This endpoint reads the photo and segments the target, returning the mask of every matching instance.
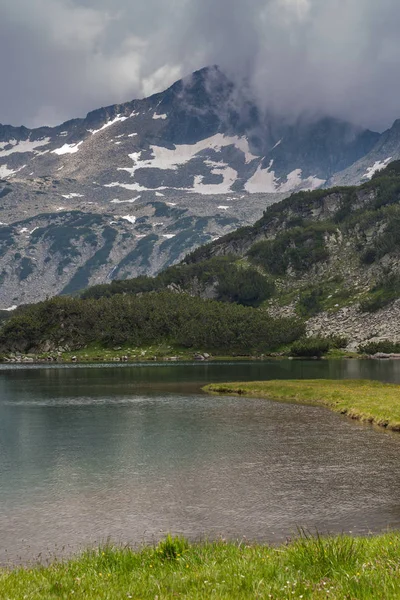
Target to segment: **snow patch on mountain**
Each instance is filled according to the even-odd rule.
[[[14,139],[10,140],[7,142],[2,142],[0,145],[0,157],[6,157],[12,154],[17,153],[27,153],[34,152],[36,148],[42,147],[48,145],[51,140],[47,137],[40,140],[34,141],[29,140],[18,141]],[[12,146],[8,149],[3,149],[7,146]]]
[[[152,188],[148,188],[143,186],[138,183],[128,184],[117,182],[112,182],[103,186],[106,188],[111,188],[118,187],[132,191],[144,192],[145,191],[154,191],[154,189]],[[159,189],[167,189],[165,186],[164,187],[156,188]]]
[[[226,136],[219,133],[211,137],[201,140],[195,144],[177,145],[173,148],[151,145],[150,149],[152,154],[151,158],[142,158],[143,151],[139,150],[128,155],[133,163],[133,167],[121,167],[117,170],[128,172],[133,179],[137,170],[142,169],[156,169],[164,171],[172,170],[176,171],[182,166],[199,157],[207,151],[214,153],[221,152],[222,148],[233,146],[244,154],[246,165],[258,158],[250,152],[247,139],[234,136]],[[238,173],[225,162],[206,159],[203,163],[211,168],[211,174],[222,176],[222,182],[215,184],[203,184],[204,176],[199,174],[194,176],[193,188],[179,188],[186,191],[205,195],[222,194],[229,193],[233,184],[237,181]],[[140,183],[124,184],[116,182],[104,185],[106,187],[120,187],[141,192],[152,189],[163,190],[167,187],[150,188],[144,187]]]
[[[152,120],[159,120],[157,119],[166,120],[167,118],[167,114],[160,114],[154,113],[152,118],[154,119]]]
[[[132,224],[135,224],[136,220],[136,217],[134,216],[128,215],[120,217],[122,218],[122,219],[127,221]]]
[[[59,156],[69,154],[73,154],[79,151],[79,146],[84,142],[82,141],[81,141],[75,144],[65,144],[60,148],[58,148],[52,151],[52,153],[59,155]]]
[[[253,176],[249,178],[245,185],[245,190],[251,193],[260,193],[258,192],[275,193],[276,191],[276,186],[275,173],[271,169],[273,164],[273,160],[271,160],[268,168],[264,169],[263,170],[261,162]]]
[[[129,155],[134,164],[132,168],[126,168],[120,169],[126,171],[134,176],[136,170],[140,168],[152,168],[164,170],[172,169],[177,170],[179,166],[186,164],[202,152],[208,150],[220,152],[223,147],[234,146],[245,154],[246,163],[258,158],[250,153],[248,142],[246,138],[232,137],[225,136],[220,133],[191,145],[176,145],[174,149],[152,145],[150,146],[153,156],[152,158],[143,160],[141,158],[141,151],[133,153]]]
[[[117,115],[115,118],[105,123],[103,126],[96,130],[93,130],[89,129],[88,131],[94,135],[108,128],[118,122],[122,122],[128,119],[129,118],[121,115]],[[133,113],[132,113],[131,117],[137,115]]]
[[[363,178],[371,179],[375,173],[384,168],[385,168],[392,159],[392,157],[390,157],[382,161],[376,161],[372,166],[368,168],[366,172],[363,176]]]
[[[0,165],[0,179],[7,179],[11,177],[17,173],[17,170],[13,170],[8,168],[7,165]]]
[[[288,174],[286,182],[280,183],[280,178],[276,177],[275,173],[272,169],[273,165],[273,160],[271,160],[269,166],[263,170],[261,163],[252,177],[245,184],[245,190],[251,193],[287,193],[295,189],[312,190],[317,189],[326,182],[314,176],[302,179],[302,169],[296,169]]]
[[[280,139],[273,147],[271,150],[274,150],[276,148],[282,143],[283,139]]]
[[[116,199],[111,200],[111,203],[118,204],[129,203],[133,203],[137,201],[137,200],[141,198],[140,194],[139,196],[135,197],[136,198],[124,200]]]

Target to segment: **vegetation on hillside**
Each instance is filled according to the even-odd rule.
[[[396,299],[400,297],[400,274],[392,274],[385,275],[372,287],[368,295],[360,304],[360,309],[364,312],[375,312],[385,307]]]
[[[155,546],[136,550],[108,546],[87,552],[78,557],[44,566],[3,570],[0,574],[0,596],[16,600],[55,600],[61,598],[71,598],[84,600],[169,599],[177,598],[230,600],[234,599],[281,598],[325,599],[342,600],[351,599],[376,600],[380,598],[390,600],[400,597],[400,535],[396,533],[367,538],[309,536],[304,533],[293,541],[278,547],[243,542],[239,544],[220,541],[191,544],[184,539],[169,537]]]
[[[55,348],[60,346],[77,349],[96,342],[106,348],[125,345],[146,346],[156,343],[165,343],[185,348],[201,349],[228,354],[233,352],[247,354],[276,349],[295,340],[304,335],[304,325],[295,319],[273,319],[265,311],[233,304],[201,299],[184,294],[165,291],[140,295],[120,294],[107,297],[85,299],[64,297],[55,298],[26,308],[6,323],[0,333],[0,351],[38,352],[44,346]]]
[[[251,261],[257,265],[261,266],[268,272],[273,275],[285,275],[289,267],[297,273],[305,272],[315,264],[328,259],[329,253],[325,242],[325,238],[328,233],[335,233],[336,227],[332,224],[325,223],[319,224],[310,223],[295,227],[278,235],[274,240],[259,241],[251,247],[248,255]]]
[[[400,160],[358,188],[338,188],[299,193],[268,208],[261,219],[252,227],[243,228],[195,251],[180,264],[167,269],[155,277],[144,276],[89,288],[74,300],[59,300],[20,309],[15,313],[0,316],[4,320],[10,317],[1,334],[0,348],[17,348],[23,351],[38,347],[45,340],[76,348],[93,342],[108,346],[125,344],[144,345],[168,342],[189,348],[201,347],[222,352],[244,352],[271,350],[300,338],[304,331],[297,321],[288,320],[279,325],[263,312],[243,311],[244,307],[268,307],[268,300],[279,306],[292,303],[299,318],[305,320],[324,310],[334,310],[351,302],[359,302],[363,311],[372,312],[384,307],[400,297],[400,274],[398,269],[400,246]],[[66,292],[73,292],[87,281],[90,273],[84,271]],[[70,261],[70,231],[61,241]],[[189,296],[212,298],[216,303],[204,302]],[[22,277],[30,269],[27,262],[20,273]],[[182,293],[167,294],[169,290]],[[107,252],[107,243],[101,251]],[[351,267],[352,278],[347,276]],[[280,326],[283,334],[277,335]]]
[[[360,187],[337,188],[298,193],[267,208],[262,218],[251,227],[242,228],[189,254],[181,264],[167,269],[155,278],[142,277],[95,287],[84,292],[83,298],[110,296],[116,293],[141,293],[161,290],[173,285],[196,295],[211,296],[217,300],[258,307],[273,297],[281,306],[283,298],[293,291],[297,301],[296,311],[299,317],[307,319],[321,312],[343,306],[352,301],[361,302],[361,309],[368,313],[388,305],[400,296],[398,259],[391,261],[389,257],[398,257],[400,250],[400,160],[391,164]],[[369,292],[361,294],[354,282],[357,277],[365,280],[370,287]],[[351,267],[354,279],[346,277],[346,272]]]
[[[199,292],[211,287],[214,299],[225,302],[232,302],[248,306],[258,306],[264,301],[272,296],[274,292],[274,284],[272,280],[262,275],[254,268],[244,268],[235,264],[235,257],[229,256],[214,257],[201,264],[186,264],[170,267],[155,277],[142,276],[132,279],[114,281],[110,284],[99,285],[88,289],[80,295],[85,299],[91,298],[110,297],[116,294],[135,294],[161,290],[176,285],[179,289]]]

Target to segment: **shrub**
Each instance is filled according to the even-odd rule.
[[[301,316],[307,318],[314,316],[322,311],[323,309],[321,302],[324,295],[323,291],[320,289],[315,289],[301,295],[296,308],[297,313]]]
[[[249,258],[253,263],[261,266],[274,275],[284,275],[290,266],[297,273],[302,273],[306,271],[315,264],[329,258],[329,253],[325,244],[325,236],[327,232],[331,233],[336,231],[336,226],[328,223],[319,223],[301,227],[296,227],[290,230],[278,234],[274,240],[259,241],[251,247],[249,253]]]
[[[304,338],[297,341],[292,344],[290,351],[290,355],[297,357],[321,357],[329,352],[331,346],[329,340],[324,338],[315,338]]]
[[[400,297],[400,276],[396,274],[391,274],[382,278],[370,291],[369,296],[360,302],[360,310],[363,312],[375,312],[386,306],[395,300]]]
[[[274,282],[259,273],[254,269],[240,269],[234,268],[234,270],[228,270],[220,276],[219,282],[217,288],[217,299],[226,302],[234,302],[246,306],[258,306],[264,301],[272,296],[275,290]]]
[[[400,353],[400,343],[397,343],[386,340],[376,342],[370,342],[363,344],[358,347],[358,350],[361,354],[372,355],[379,353],[391,354],[396,353],[394,354]]]
[[[330,345],[330,349],[343,349],[347,347],[348,343],[348,338],[344,336],[336,335],[331,335],[327,338],[328,340]]]

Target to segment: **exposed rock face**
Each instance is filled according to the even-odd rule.
[[[182,258],[189,251],[243,225],[252,224],[267,206],[295,190],[316,188],[369,153],[381,139],[379,134],[357,128],[348,123],[328,118],[312,122],[302,119],[294,123],[272,114],[261,115],[246,90],[238,90],[216,66],[197,72],[161,93],[148,98],[100,109],[54,128],[45,127],[33,130],[22,127],[0,126],[0,299],[0,309],[42,299],[49,295],[75,290],[82,286],[140,274],[152,274]]]
[[[345,307],[334,312],[324,312],[310,319],[307,324],[307,333],[311,336],[317,335],[322,336],[338,335],[346,337],[349,341],[349,350],[356,350],[359,344],[365,340],[374,341],[381,341],[386,340],[397,342],[400,340],[400,300],[396,300],[393,304],[374,313],[362,313],[358,305]]]

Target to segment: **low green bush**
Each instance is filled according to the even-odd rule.
[[[296,307],[296,311],[298,315],[305,318],[309,318],[319,313],[323,310],[322,304],[321,302],[324,297],[324,292],[320,289],[314,289],[309,292],[307,292],[301,295]]]
[[[400,276],[397,274],[389,274],[382,278],[370,291],[369,296],[360,302],[360,310],[363,312],[375,312],[385,307],[400,297]]]
[[[343,349],[347,347],[348,343],[348,338],[344,336],[338,335],[331,335],[326,339],[329,341],[330,349]]]
[[[321,357],[329,352],[331,345],[329,340],[324,338],[311,337],[309,338],[303,338],[293,343],[290,349],[290,354],[295,357]]]
[[[368,342],[359,346],[358,350],[361,354],[372,355],[379,353],[391,354],[395,354],[400,353],[400,343],[392,342],[388,340],[384,340],[377,342]]]
[[[325,237],[327,233],[333,233],[338,229],[333,224],[325,222],[326,223],[314,223],[301,227],[296,227],[278,234],[274,240],[259,241],[251,247],[248,255],[250,260],[254,263],[262,267],[274,275],[285,275],[289,267],[293,269],[296,273],[304,273],[314,265],[329,258],[329,252],[325,243]]]

